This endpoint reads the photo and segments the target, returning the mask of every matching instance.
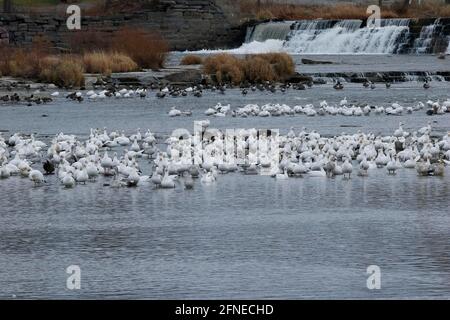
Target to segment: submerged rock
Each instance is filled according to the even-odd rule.
[[[320,64],[333,64],[333,62],[329,61],[323,61],[307,59],[303,59],[301,60],[303,64],[315,65]]]

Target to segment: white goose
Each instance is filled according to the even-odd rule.
[[[113,165],[113,163],[112,159],[108,156],[108,152],[105,152],[105,153],[101,161],[101,166],[105,171],[105,173],[109,173],[109,170],[112,169]]]
[[[170,118],[171,117],[176,117],[181,115],[181,111],[177,109],[175,108],[177,107],[172,107],[168,114]]]
[[[86,170],[88,177],[89,180],[94,181],[96,180],[99,174],[99,172],[97,167],[94,163],[90,163],[86,166]]]
[[[1,166],[0,169],[0,179],[6,179],[10,177],[10,171],[5,167],[7,166]]]
[[[210,170],[209,172],[208,172],[204,175],[202,176],[201,181],[202,183],[209,184],[215,182],[216,179],[214,175]]]
[[[78,183],[87,184],[85,183],[89,180],[89,176],[86,170],[86,169],[82,168],[84,169],[78,170],[75,173],[75,179],[77,183]]]
[[[161,184],[161,188],[166,189],[171,189],[175,188],[175,182],[174,182],[172,177],[170,175],[169,177],[168,171],[166,171],[163,178],[162,179]]]
[[[76,182],[74,178],[73,178],[71,173],[67,173],[62,180],[62,182],[66,189],[67,188],[73,188],[75,186]]]
[[[121,146],[128,146],[130,143],[129,137],[128,139],[123,132],[122,132],[121,136],[116,139],[117,143]]]

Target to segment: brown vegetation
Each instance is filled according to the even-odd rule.
[[[158,32],[150,31],[144,29],[132,27],[126,27],[112,33],[101,31],[96,31],[88,30],[77,32],[70,36],[68,40],[69,45],[72,52],[80,54],[90,53],[94,51],[117,52],[128,56],[142,68],[157,69],[163,67],[165,61],[169,50],[168,44]]]
[[[111,33],[102,31],[97,31],[86,29],[82,29],[82,30],[75,32],[69,34],[66,40],[72,53],[81,54],[88,52],[92,52],[98,50],[103,50],[107,51],[111,50],[112,44]]]
[[[49,57],[44,64],[40,65],[41,71],[39,77],[39,81],[50,83],[54,84],[61,87],[79,87],[84,85],[85,78],[84,77],[84,68],[81,61],[77,57],[67,56],[57,56]]]
[[[32,46],[27,48],[20,48],[4,45],[0,47],[0,74],[4,76],[9,76],[39,81],[53,83],[59,86],[67,87],[68,86],[80,86],[84,84],[84,68],[82,62],[79,58],[69,55],[57,55],[53,52],[51,42],[43,36],[37,36],[33,41]]]
[[[69,55],[57,56],[45,54],[38,49],[34,48],[27,49],[8,47],[5,46],[0,49],[0,73],[5,76],[9,76],[51,83],[62,87],[77,86],[82,86],[84,83],[84,70],[82,62],[77,58]]]
[[[295,65],[292,59],[288,54],[282,53],[275,53],[251,55],[241,58],[225,53],[207,57],[203,63],[203,74],[214,76],[216,81],[220,83],[227,82],[238,84],[244,81],[255,83],[265,81],[282,81],[295,74]]]
[[[239,0],[240,15],[244,18],[253,18],[258,20],[277,19],[291,20],[310,19],[364,19],[368,17],[367,11],[367,6],[351,4],[321,5],[302,5],[279,3],[270,0],[266,1],[262,0],[260,6],[257,5],[258,0]],[[450,17],[450,5],[438,0],[423,1],[421,4],[415,3],[411,4],[400,1],[390,6],[386,6],[382,7],[382,18],[412,18],[435,17]]]
[[[0,49],[0,75],[17,77],[27,79],[53,83],[59,86],[81,86],[84,82],[84,72],[97,73],[108,75],[114,72],[126,72],[135,71],[141,68],[148,68],[157,69],[163,67],[169,48],[167,43],[158,33],[136,28],[124,28],[111,34],[103,31],[85,31],[73,33],[68,41],[72,53],[66,54],[57,53],[53,50],[51,41],[44,37],[36,36],[31,47],[21,48],[3,45]]]
[[[158,32],[151,32],[144,29],[134,28],[129,28],[124,28],[115,33],[112,38],[113,42],[112,47],[115,51],[124,53],[131,57],[140,67],[145,68],[157,69],[163,67],[165,61],[169,50],[168,44]]]
[[[89,53],[85,53],[82,58],[86,72],[91,73],[100,73],[104,75],[110,75],[111,73],[122,72],[129,72],[138,70],[138,65],[127,55],[121,53],[113,52],[96,51]]]
[[[203,58],[197,55],[187,55],[183,57],[180,63],[182,65],[198,65],[203,63]]]
[[[226,82],[238,83],[242,82],[244,78],[244,74],[242,66],[242,60],[232,55],[228,54],[217,54],[219,55],[210,56],[205,59],[203,63],[203,73],[209,75],[215,76],[217,82],[221,83]]]

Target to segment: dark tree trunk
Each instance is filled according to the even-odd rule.
[[[12,10],[12,0],[4,0],[3,3],[3,11],[7,13],[11,12]]]
[[[105,0],[104,4],[106,12],[107,11],[110,9],[112,4],[112,0]]]
[[[409,5],[413,2],[410,0],[403,0],[402,10],[403,8],[403,10],[407,10],[408,6],[411,6]]]

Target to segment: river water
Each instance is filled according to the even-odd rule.
[[[51,176],[43,187],[33,187],[29,180],[16,177],[0,181],[0,298],[201,298],[284,298],[288,299],[307,298],[450,298],[450,183],[448,167],[444,178],[418,177],[415,170],[400,170],[396,176],[387,176],[385,169],[371,171],[369,177],[354,177],[350,180],[307,177],[282,181],[263,176],[221,175],[214,185],[202,185],[199,181],[191,192],[179,186],[173,190],[155,190],[150,186],[116,189],[103,185],[108,179],[66,190]],[[134,133],[137,128],[152,130],[162,136],[169,135],[174,128],[185,128],[193,132],[193,121],[207,119],[203,111],[219,102],[237,107],[250,103],[316,104],[325,99],[331,103],[337,103],[346,96],[349,101],[382,105],[398,102],[406,106],[416,102],[448,98],[449,83],[434,81],[431,90],[424,90],[419,82],[394,84],[390,91],[379,85],[374,91],[357,84],[347,84],[344,91],[336,92],[329,84],[302,91],[289,91],[284,94],[250,93],[244,99],[239,90],[230,90],[224,95],[208,92],[201,98],[190,97],[158,100],[152,95],[146,99],[112,100],[78,103],[67,102],[62,97],[47,106],[0,106],[0,129],[5,137],[15,132],[36,133],[45,141],[60,132],[75,134],[85,139],[91,128],[106,128]],[[423,110],[401,116],[374,115],[358,117],[328,116],[310,118],[305,116],[258,118],[210,118],[212,128],[276,128],[286,133],[290,127],[314,129],[325,135],[359,131],[392,134],[402,120],[407,131],[416,130],[432,120],[435,135],[442,135],[450,130],[450,114],[429,118]],[[66,267],[77,264],[81,269],[81,289],[73,291],[66,289]],[[381,290],[368,291],[366,269],[370,264],[381,267]],[[194,111],[192,117],[168,118],[167,111],[173,106]],[[148,165],[143,164],[144,174],[150,174]]]

